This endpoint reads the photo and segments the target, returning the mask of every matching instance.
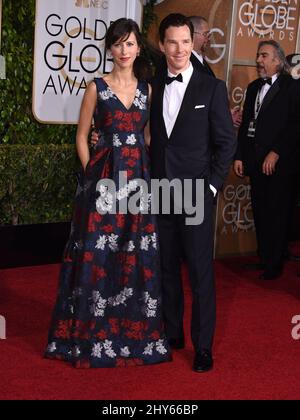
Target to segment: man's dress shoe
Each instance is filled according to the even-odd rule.
[[[172,338],[167,340],[171,348],[174,349],[183,349],[185,346],[185,342],[184,338]]]
[[[196,372],[202,373],[211,370],[213,367],[213,360],[211,351],[203,349],[197,352],[194,360],[193,369]]]

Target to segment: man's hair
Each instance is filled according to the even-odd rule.
[[[191,39],[193,39],[194,35],[194,28],[192,23],[190,19],[187,17],[181,14],[177,13],[172,13],[165,17],[160,24],[159,29],[159,34],[160,42],[162,43],[164,42],[166,30],[170,27],[181,27],[187,25],[190,30],[191,35]]]
[[[205,17],[201,16],[190,16],[189,18],[193,25],[195,31],[202,26],[203,23],[208,23],[207,19]]]
[[[261,41],[258,45],[258,50],[264,46],[269,45],[273,47],[275,51],[275,53],[280,62],[277,69],[278,72],[284,74],[288,74],[289,72],[289,65],[286,59],[284,50],[283,49],[278,42],[277,42],[273,40],[268,40],[264,41]]]

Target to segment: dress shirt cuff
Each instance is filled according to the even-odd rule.
[[[212,185],[210,184],[209,186],[214,195],[214,198],[216,196],[217,192],[216,188]]]

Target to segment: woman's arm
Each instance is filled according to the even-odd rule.
[[[145,127],[144,132],[145,142],[148,147],[150,146],[151,139],[150,130],[150,119],[149,119]],[[152,88],[150,84],[148,84],[149,93],[149,97],[148,102],[149,109],[151,108],[152,90]]]
[[[96,86],[94,82],[91,82],[87,88],[82,101],[79,121],[77,129],[76,142],[77,152],[82,165],[85,171],[85,169],[90,158],[88,143],[88,137],[97,100],[97,90]]]

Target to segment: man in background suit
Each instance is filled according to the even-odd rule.
[[[212,69],[205,58],[205,54],[209,45],[210,47],[211,31],[207,19],[202,16],[191,16],[189,18],[193,24],[194,30],[194,46],[191,57],[191,63],[193,64],[194,68],[211,76],[212,77],[216,77]],[[241,123],[242,113],[239,109],[232,109],[231,113],[233,121],[235,127],[239,127]]]
[[[259,279],[266,280],[272,280],[280,276],[282,271],[287,237],[287,218],[290,196],[290,161],[292,154],[292,146],[298,112],[295,82],[289,74],[284,52],[277,42],[272,40],[259,42],[256,61],[259,78],[248,86],[245,102],[242,122],[238,137],[238,149],[234,166],[235,173],[241,177],[248,174],[251,185],[251,196],[260,261],[256,268],[264,270]]]
[[[211,32],[208,22],[204,17],[200,16],[191,16],[189,18],[193,24],[194,30],[194,46],[191,57],[191,61],[195,69],[205,73],[213,77],[216,77],[213,71],[209,65],[205,58],[205,54],[206,50],[210,44]]]
[[[162,21],[159,29],[161,50],[166,55],[167,69],[159,72],[152,84],[152,99],[150,123],[151,139],[150,151],[152,172],[152,178],[174,180],[174,179],[187,180],[205,179],[204,218],[202,225],[186,225],[186,214],[160,214],[158,218],[162,271],[163,309],[166,333],[171,346],[178,349],[184,347],[183,314],[184,299],[181,275],[180,256],[181,245],[184,249],[192,288],[193,299],[191,331],[195,354],[193,369],[197,372],[205,372],[213,367],[212,348],[215,326],[215,295],[213,265],[213,206],[214,196],[221,187],[226,177],[236,149],[236,142],[229,107],[225,83],[202,72],[197,71],[190,62],[193,45],[193,25],[188,18],[180,14],[171,14]]]

